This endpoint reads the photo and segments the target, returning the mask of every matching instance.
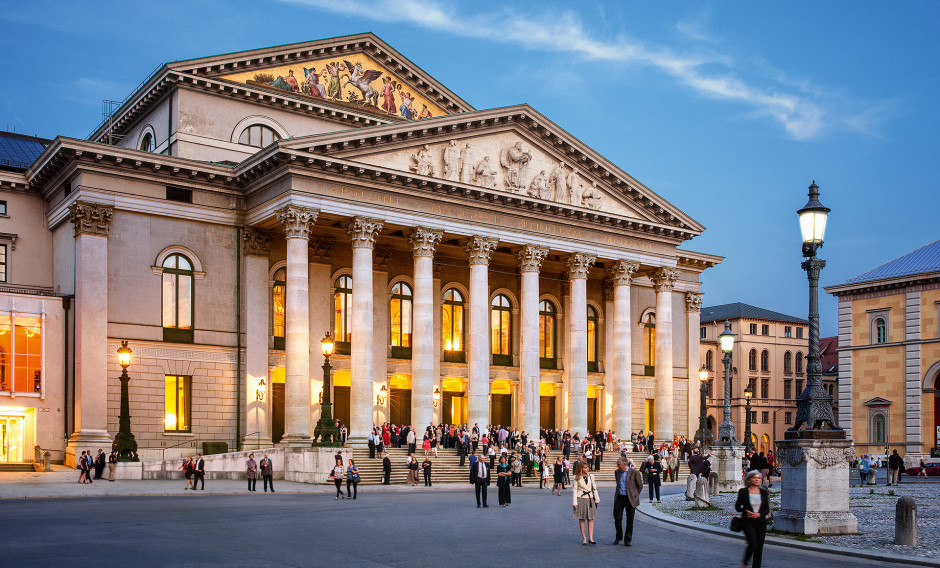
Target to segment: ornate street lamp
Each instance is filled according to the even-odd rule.
[[[433,406],[434,408],[438,408],[441,398],[441,392],[439,388],[440,387],[435,386],[435,388],[432,394],[433,402]]]
[[[122,368],[122,373],[120,377],[121,387],[121,406],[119,420],[119,431],[112,444],[112,450],[116,452],[118,461],[127,462],[136,462],[140,460],[137,454],[138,446],[130,426],[129,397],[129,377],[127,369],[130,364],[132,352],[127,341],[122,341],[121,346],[117,351],[118,361]]]
[[[331,402],[330,398],[331,384],[331,371],[330,358],[334,349],[334,343],[328,331],[321,341],[321,350],[324,356],[323,373],[323,387],[321,393],[321,414],[314,431],[314,445],[329,447],[339,446],[339,434],[331,414]]]
[[[383,384],[381,387],[379,392],[376,396],[376,404],[380,406],[384,406],[387,400],[388,392],[387,386]]]
[[[722,361],[724,368],[724,387],[723,418],[718,430],[718,445],[737,445],[735,438],[735,430],[731,415],[731,392],[730,369],[733,347],[735,339],[735,335],[731,330],[730,322],[726,320],[724,330],[719,336],[719,341],[723,356]]]
[[[802,247],[803,256],[807,259],[800,265],[807,273],[809,285],[809,343],[806,368],[807,372],[807,382],[805,390],[797,396],[797,415],[793,425],[785,433],[785,438],[816,438],[845,439],[845,431],[836,424],[832,410],[832,397],[822,385],[819,342],[818,283],[821,270],[825,267],[825,261],[816,257],[816,251],[822,247],[829,210],[818,201],[819,194],[818,187],[813,181],[808,193],[809,199],[806,205],[798,211],[803,242]],[[823,424],[828,425],[829,430],[823,430]],[[805,430],[799,430],[805,424]]]
[[[745,414],[745,447],[746,451],[750,451],[752,447],[751,420],[751,406],[750,402],[754,392],[750,385],[744,389],[744,396],[746,401]]]
[[[703,365],[698,372],[700,383],[700,422],[699,429],[695,437],[700,443],[703,448],[711,442],[713,435],[708,426],[707,417],[707,384],[709,376],[709,371]]]

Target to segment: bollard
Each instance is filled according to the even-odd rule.
[[[711,472],[709,476],[709,480],[710,494],[713,496],[719,495],[718,478],[718,472]]]
[[[706,508],[710,506],[710,498],[708,486],[709,486],[709,481],[704,477],[700,477],[697,482],[695,493],[695,505],[699,508]]]
[[[43,454],[43,472],[49,472],[51,471],[50,462],[50,452],[46,450]]]
[[[690,474],[687,479],[687,485],[685,495],[685,501],[693,501],[694,499],[695,487],[696,489],[697,476],[693,474]]]
[[[917,517],[917,510],[915,501],[909,497],[902,497],[897,500],[896,508],[895,531],[895,544],[899,545],[918,546]]]

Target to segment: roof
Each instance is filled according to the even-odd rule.
[[[26,170],[46,148],[50,141],[36,137],[8,132],[0,131],[0,167],[3,167]]]
[[[820,353],[821,357],[820,361],[823,374],[838,374],[838,336],[831,336],[833,337],[820,338]]]
[[[842,285],[859,283],[885,279],[919,275],[927,273],[940,271],[940,239],[933,242],[856,277],[845,281]]]
[[[751,305],[738,302],[734,303],[702,308],[700,321],[703,323],[722,320],[728,320],[745,318],[748,319],[757,319],[792,322],[797,323],[808,324],[807,320],[787,315]]]

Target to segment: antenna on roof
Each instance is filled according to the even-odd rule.
[[[102,117],[107,123],[106,131],[104,136],[108,144],[112,145],[115,139],[121,137],[113,135],[113,118],[114,114],[120,107],[122,103],[121,101],[117,101],[104,99],[102,102]]]

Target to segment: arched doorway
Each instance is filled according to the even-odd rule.
[[[761,438],[761,442],[759,448],[759,452],[766,454],[770,447],[770,442],[768,434],[764,434]]]

